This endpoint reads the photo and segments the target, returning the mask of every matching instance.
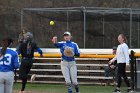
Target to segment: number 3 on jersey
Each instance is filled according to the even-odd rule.
[[[11,60],[12,56],[9,54],[5,54],[3,59],[3,57],[0,57],[0,65],[10,65],[11,64]]]

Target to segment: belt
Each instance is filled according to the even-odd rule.
[[[68,61],[66,62],[76,61],[74,60],[67,60],[63,59],[60,61]]]

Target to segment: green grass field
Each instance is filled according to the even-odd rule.
[[[67,89],[64,84],[34,84],[28,83],[26,87],[26,91],[27,91],[32,91],[32,93],[67,93]],[[115,87],[113,86],[107,86],[93,85],[80,85],[80,92],[83,93],[112,93],[112,91],[113,91]],[[21,83],[17,83],[15,84],[14,85],[14,91],[18,91],[19,91],[21,87]],[[122,90],[122,93],[125,93],[126,87],[124,87],[120,90]],[[17,92],[13,92],[15,93]],[[29,93],[31,92],[27,92]]]

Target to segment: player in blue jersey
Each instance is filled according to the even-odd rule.
[[[13,40],[9,38],[7,38],[3,40],[2,43],[2,47],[0,49],[0,93],[12,93],[12,89],[14,80],[14,69],[20,68],[19,67],[19,60],[17,52],[9,48],[10,45],[12,44]]]
[[[71,39],[72,37],[70,32],[66,32],[63,34],[64,40],[65,41],[57,42],[57,37],[53,37],[52,41],[56,47],[60,48],[61,54],[62,52],[62,56],[61,67],[62,73],[65,79],[67,87],[68,87],[68,93],[72,93],[72,86],[71,81],[75,87],[76,91],[76,93],[80,93],[79,90],[77,78],[77,68],[75,60],[75,56],[79,57],[80,55],[79,49],[77,44],[71,41]]]
[[[34,56],[34,52],[37,50],[40,54],[41,57],[42,55],[42,51],[38,46],[37,48],[37,44],[34,42],[33,41],[33,34],[31,32],[27,32],[25,35],[25,42],[21,43],[21,45],[20,45],[18,53],[21,54],[22,58],[21,59],[21,65],[19,71],[19,77],[22,81],[22,87],[20,92],[18,93],[24,93],[25,87],[27,82],[28,76],[29,73],[32,66],[34,59],[33,61]]]

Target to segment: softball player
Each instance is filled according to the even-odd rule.
[[[21,44],[19,48],[19,52],[18,50],[19,54],[21,54],[22,55],[21,64],[19,71],[19,77],[22,81],[22,87],[20,92],[18,93],[24,93],[25,88],[27,81],[28,75],[32,66],[33,62],[34,52],[36,49],[40,54],[41,57],[42,55],[42,50],[41,49],[37,47],[36,43],[33,42],[32,39],[33,41],[33,37],[32,33],[28,32],[27,32],[25,36],[25,39],[26,41],[22,43]]]
[[[68,87],[68,93],[72,93],[72,87],[71,80],[74,85],[76,90],[76,93],[80,93],[79,90],[77,79],[77,68],[75,60],[75,56],[78,56],[79,58],[80,54],[79,49],[77,44],[71,41],[71,37],[72,37],[70,32],[66,32],[63,34],[64,38],[65,41],[57,42],[57,37],[53,37],[52,41],[56,47],[60,48],[61,54],[62,52],[62,56],[61,67],[62,73],[65,79],[67,87]]]
[[[8,38],[7,38],[3,40],[2,43],[2,48],[0,48],[0,93],[12,93],[12,89],[14,80],[14,69],[20,68],[19,67],[19,60],[17,52],[12,50],[13,49],[8,48],[12,43],[13,42],[12,39]]]

